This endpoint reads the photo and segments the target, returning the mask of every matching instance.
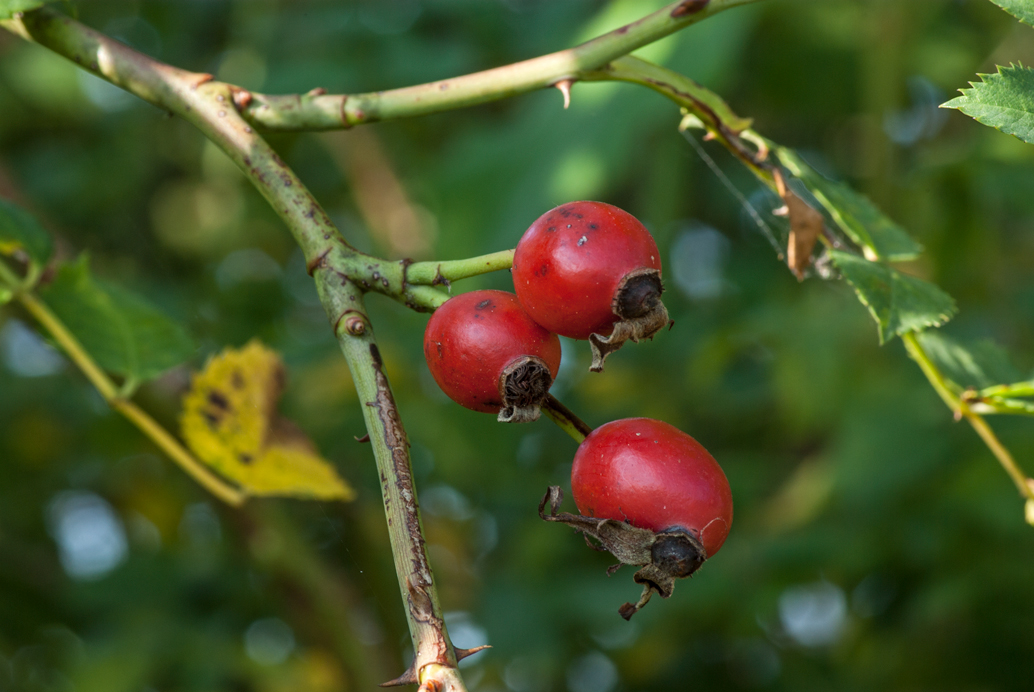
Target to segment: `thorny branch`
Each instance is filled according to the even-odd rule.
[[[413,281],[407,275],[409,260],[389,261],[360,253],[344,239],[305,185],[254,130],[306,130],[333,129],[475,105],[550,86],[561,86],[567,100],[572,82],[607,80],[632,81],[660,92],[694,115],[710,134],[771,188],[776,187],[776,168],[767,161],[763,141],[749,130],[749,121],[737,119],[718,97],[682,76],[626,54],[720,11],[758,0],[681,0],[626,26],[574,48],[492,70],[403,89],[354,95],[330,95],[320,88],[303,95],[267,96],[161,63],[45,7],[1,23],[8,30],[63,55],[89,71],[194,124],[243,170],[249,179],[284,220],[304,254],[357,385],[381,478],[395,563],[416,653],[412,668],[392,684],[421,683],[422,689],[465,690],[455,663],[470,652],[455,649],[448,638],[424,546],[416,494],[409,465],[408,443],[363,304],[364,292],[381,292],[417,310],[431,311],[449,297],[435,286],[505,266],[509,259],[503,252],[486,261],[483,268],[462,261],[415,267]],[[970,411],[966,416],[997,455],[1007,454],[981,419]],[[588,433],[588,426],[557,408],[555,417],[577,438]],[[1024,481],[1028,496],[1034,492]],[[906,339],[911,351],[916,344]]]
[[[265,96],[154,60],[47,7],[40,8],[0,23],[10,31],[55,51],[96,75],[192,123],[228,155],[279,214],[301,248],[356,383],[380,475],[393,554],[415,652],[412,668],[388,685],[420,684],[422,690],[461,692],[465,688],[455,664],[477,650],[456,650],[449,641],[426,553],[409,456],[409,446],[363,303],[364,292],[381,292],[417,310],[432,311],[448,297],[434,286],[508,265],[513,257],[506,251],[476,262],[439,263],[428,278],[429,264],[415,268],[414,274],[430,286],[406,280],[410,260],[388,261],[360,253],[345,240],[306,186],[254,129],[258,124],[267,129],[329,129],[468,106],[562,83],[567,99],[571,83],[586,72],[720,11],[757,0],[680,0],[642,19],[575,48],[512,65],[449,80],[375,94],[328,96],[319,88],[303,96]],[[584,435],[588,428],[571,415],[572,430]]]

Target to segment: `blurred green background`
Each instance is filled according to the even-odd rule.
[[[427,373],[420,350],[425,317],[374,295],[368,303],[410,438],[431,558],[454,643],[495,647],[462,663],[470,689],[485,692],[732,690],[1029,690],[1034,656],[1034,536],[1012,484],[968,425],[956,424],[897,340],[879,348],[874,325],[847,285],[792,277],[735,200],[676,130],[678,110],[656,94],[630,85],[576,84],[569,111],[553,89],[471,109],[336,133],[270,137],[353,244],[390,257],[456,258],[512,247],[532,220],[556,204],[584,197],[621,205],[651,228],[662,251],[674,330],[612,356],[603,375],[589,375],[587,344],[566,341],[557,394],[591,424],[640,414],[665,420],[696,436],[723,465],[734,491],[736,519],[726,546],[700,573],[626,623],[615,610],[640,592],[627,568],[608,578],[609,556],[591,551],[573,531],[537,519],[536,504],[550,483],[567,487],[574,443],[550,423],[506,427],[446,401]],[[188,126],[43,50],[4,33],[0,43],[0,191],[39,214],[66,259],[88,250],[97,274],[138,291],[187,324],[199,344],[191,369],[222,348],[258,337],[282,352],[291,372],[282,410],[308,432],[360,494],[354,504],[254,501],[240,512],[218,505],[106,405],[72,366],[37,337],[27,315],[0,308],[0,690],[107,692],[166,690],[365,690],[400,673],[411,656],[370,449],[352,440],[363,433],[360,406],[299,252],[274,214],[223,155]],[[937,106],[995,63],[1034,62],[1034,33],[985,0],[777,0],[722,14],[641,51],[717,91],[769,138],[799,148],[817,168],[866,192],[925,245],[928,252],[907,270],[934,280],[958,300],[962,313],[945,331],[957,337],[997,340],[1029,374],[1034,343],[1034,148]],[[483,69],[566,47],[662,6],[655,0],[369,0],[365,2],[126,2],[77,3],[80,20],[164,61],[270,93],[386,89]],[[137,400],[173,429],[190,371],[184,366],[144,388]],[[1030,421],[991,421],[1022,464],[1034,470]],[[755,180],[720,150],[708,147],[720,167],[765,212]],[[455,289],[511,286],[504,273],[458,284]]]

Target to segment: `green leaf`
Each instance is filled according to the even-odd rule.
[[[843,276],[854,288],[859,299],[868,309],[878,325],[881,344],[897,335],[912,331],[918,331],[945,323],[954,315],[957,309],[953,299],[933,284],[904,274],[881,262],[869,261],[856,255],[839,251],[831,251],[831,257]]]
[[[796,177],[800,179],[820,204],[824,207],[838,227],[862,248],[868,258],[889,261],[899,261],[913,259],[921,253],[923,247],[913,240],[905,230],[887,217],[866,197],[856,192],[845,184],[829,180],[813,169],[792,148],[776,147],[775,152],[781,163]]]
[[[0,254],[9,254],[18,249],[24,250],[34,264],[39,265],[45,264],[50,257],[53,249],[51,237],[30,213],[9,201],[0,199]]]
[[[41,291],[41,296],[86,349],[104,369],[138,381],[144,381],[190,358],[194,351],[192,340],[183,328],[141,297],[120,287],[95,279],[90,273],[85,253],[74,263],[62,266],[52,284]]]
[[[1034,0],[990,0],[995,4],[1024,23],[1034,26]]]
[[[997,74],[978,74],[982,82],[970,82],[972,88],[960,89],[961,95],[941,105],[942,108],[955,108],[972,117],[980,123],[995,128],[1029,143],[1034,143],[1034,70],[1020,65],[1011,65],[1007,67],[999,66]]]
[[[0,0],[0,19],[9,19],[16,13],[35,9],[45,4],[46,0]]]
[[[935,330],[918,333],[917,338],[924,350],[945,376],[962,387],[986,388],[999,383],[1020,381],[1022,374],[1013,366],[1005,350],[988,340],[965,342],[959,342]]]

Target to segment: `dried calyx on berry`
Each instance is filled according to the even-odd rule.
[[[564,523],[594,539],[622,563],[641,566],[634,579],[645,587],[637,604],[627,603],[619,611],[627,620],[644,605],[655,591],[665,598],[671,595],[675,580],[690,576],[721,549],[733,521],[733,507],[730,487],[721,467],[699,442],[674,426],[655,419],[630,418],[608,422],[591,431],[580,444],[573,460],[571,472],[572,496],[581,515],[557,513],[562,497],[559,488],[550,488],[538,509],[544,520]],[[551,510],[549,516],[543,512],[547,503]]]
[[[553,378],[549,368],[544,360],[535,356],[524,356],[515,360],[505,367],[500,376],[499,391],[503,404],[497,416],[498,422],[532,422],[540,418],[540,406],[545,399],[552,384]]]
[[[612,307],[613,314],[618,318],[609,335],[605,336],[595,333],[590,334],[589,338],[592,354],[591,371],[602,372],[607,355],[620,348],[628,340],[638,343],[640,339],[651,338],[664,327],[673,324],[661,299],[663,288],[660,271],[652,268],[642,268],[633,271],[623,277],[613,298]]]
[[[610,552],[620,563],[608,568],[608,574],[612,574],[623,565],[633,565],[642,567],[632,576],[636,583],[643,585],[643,591],[637,603],[626,603],[619,608],[619,614],[627,621],[648,602],[655,592],[663,598],[669,598],[673,592],[675,580],[691,576],[706,561],[707,555],[700,541],[680,528],[656,533],[618,520],[589,517],[558,511],[563,499],[563,491],[557,486],[550,486],[539,505],[539,516],[546,521],[563,523],[582,533],[591,548]],[[549,514],[544,510],[548,504]]]

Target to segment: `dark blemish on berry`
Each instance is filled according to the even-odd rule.
[[[552,227],[548,227],[547,230],[549,232],[555,232],[556,229],[555,226],[550,226]]]
[[[219,417],[212,413],[207,411],[202,414],[208,424],[210,428],[215,429],[215,428],[219,421]]]
[[[596,230],[598,229],[598,225],[595,223],[589,223],[588,228],[591,230]]]
[[[558,212],[561,216],[565,218],[570,217],[572,213],[571,211],[563,207],[558,210]]]
[[[231,376],[231,382],[232,386],[236,389],[243,389],[245,385],[244,379],[240,371],[235,370]]]
[[[549,271],[549,265],[543,264],[537,269],[533,272],[535,276],[542,277],[546,276]]]
[[[578,213],[577,213],[573,215],[576,217],[574,218],[580,219],[584,218],[582,214]]]
[[[576,245],[580,247],[583,245],[587,242],[587,237],[583,235],[579,240]]]
[[[215,390],[209,392],[207,399],[210,403],[220,409],[225,410],[229,409],[229,402],[225,396]]]
[[[482,310],[492,305],[491,299],[486,299],[476,304],[475,308],[478,310]]]
[[[238,455],[239,461],[244,464],[247,465],[251,463],[253,459],[252,455],[244,453]]]

